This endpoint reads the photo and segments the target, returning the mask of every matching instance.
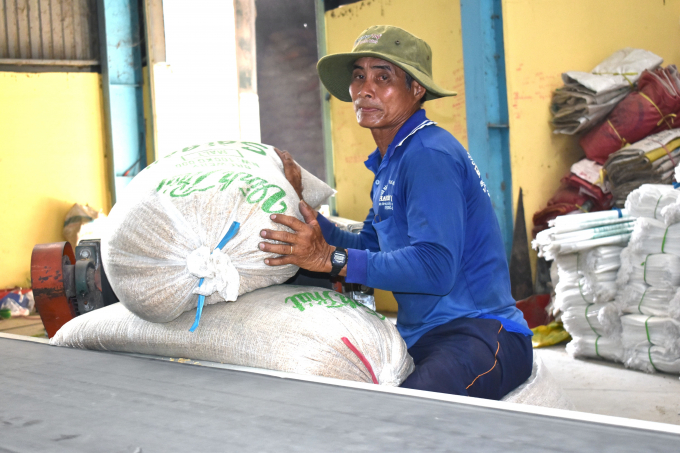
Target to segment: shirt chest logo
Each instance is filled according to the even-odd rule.
[[[395,185],[395,180],[389,180],[387,184],[383,185],[380,191],[378,198],[378,207],[387,210],[393,210],[393,193]]]

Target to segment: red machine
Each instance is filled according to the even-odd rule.
[[[35,245],[31,260],[31,275],[33,292],[36,306],[48,335],[50,338],[69,320],[81,314],[109,305],[118,301],[109,284],[101,264],[100,240],[84,240],[76,247],[75,254],[69,242],[61,242]]]

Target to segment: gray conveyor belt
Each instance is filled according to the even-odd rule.
[[[436,400],[397,392],[393,393],[230,370],[180,364],[119,354],[70,349],[0,337],[0,452],[107,452],[150,453],[154,452],[293,451],[401,451],[547,452],[678,452],[680,436],[674,426],[648,423],[646,428],[617,425],[610,416],[606,423],[529,413],[512,409],[513,405],[497,403],[495,408],[468,403]],[[460,398],[474,403],[474,398]]]

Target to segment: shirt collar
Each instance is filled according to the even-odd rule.
[[[372,153],[369,156],[364,165],[376,175],[383,161],[388,161],[394,152],[394,150],[398,147],[409,137],[414,134],[423,127],[435,124],[426,117],[426,113],[424,109],[419,109],[403,124],[388,147],[384,160],[381,156],[378,148]]]

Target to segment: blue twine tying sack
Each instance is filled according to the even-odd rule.
[[[220,242],[214,250],[221,249],[225,246],[227,242],[235,236],[238,231],[240,226],[240,222],[232,222],[232,223],[228,231]],[[189,330],[191,332],[195,331],[199,324],[203,308],[205,299],[205,295],[199,295],[196,314],[194,323]],[[204,278],[200,278],[198,287],[200,287],[204,281]]]
[[[614,210],[618,212],[618,218],[622,218],[623,214],[622,216],[622,211],[621,209],[617,207],[613,207],[612,210]]]

